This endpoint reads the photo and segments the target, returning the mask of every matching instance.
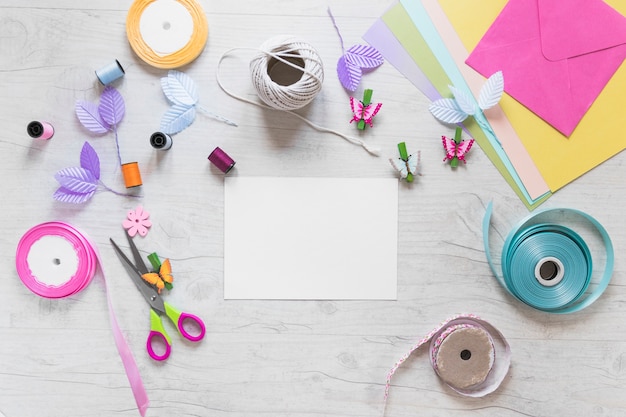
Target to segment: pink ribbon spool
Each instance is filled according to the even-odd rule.
[[[493,325],[472,314],[461,314],[452,317],[438,326],[420,340],[403,356],[399,359],[388,373],[385,388],[383,410],[382,416],[384,417],[392,378],[401,365],[416,351],[430,342],[430,357],[432,367],[446,385],[461,395],[472,397],[481,397],[495,391],[503,381],[510,367],[511,355],[509,344],[504,337]],[[445,370],[438,362],[438,358],[446,339],[457,332],[472,332],[478,330],[486,335],[489,341],[488,343],[476,343],[476,332],[472,335],[465,334],[453,342],[452,350],[460,354],[455,363],[451,363],[452,367]],[[461,375],[474,367],[459,367],[458,364],[471,359],[475,360],[486,355],[490,357],[487,361],[488,368],[484,374],[479,374],[486,369],[471,370],[473,375]],[[459,347],[469,342],[468,349],[471,345],[478,346],[477,350],[473,352]],[[472,385],[463,385],[468,381],[467,376],[478,377]],[[461,381],[460,385],[454,383]]]
[[[87,286],[95,274],[98,263],[97,253],[84,236],[67,224],[55,222],[50,222],[35,226],[26,232],[18,244],[16,256],[16,266],[19,277],[27,288],[37,295],[47,298],[60,298],[75,294]],[[64,282],[58,285],[48,284],[46,280],[40,280],[36,272],[44,272],[46,265],[41,264],[36,267],[30,264],[35,262],[35,257],[48,249],[49,258],[44,261],[40,255],[38,260],[44,262],[49,268],[50,275],[59,275],[54,269],[61,269],[60,274],[66,273],[71,269],[75,269],[74,273]],[[73,249],[75,257],[68,260],[68,247]],[[44,239],[57,239],[48,241],[49,245],[45,245]]]
[[[95,246],[86,236],[69,224],[60,222],[48,222],[34,226],[23,235],[18,244],[16,252],[16,267],[19,277],[27,288],[37,295],[48,298],[61,298],[78,293],[90,283],[100,266],[103,275],[102,264]],[[115,342],[138,407],[140,414],[144,416],[149,404],[146,392],[135,361],[118,324],[110,298],[110,292],[106,279],[104,279],[106,291],[109,317]],[[59,283],[49,283],[50,277]],[[60,277],[68,278],[60,283]]]

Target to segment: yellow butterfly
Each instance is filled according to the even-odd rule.
[[[173,278],[171,266],[169,259],[165,259],[161,265],[158,272],[147,273],[142,275],[143,279],[150,284],[155,286],[159,294],[164,287],[167,287],[169,290],[172,286]]]

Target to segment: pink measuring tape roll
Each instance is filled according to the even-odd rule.
[[[427,335],[416,343],[401,359],[397,361],[388,374],[385,387],[383,417],[385,412],[392,377],[404,362],[417,350],[426,344],[430,342],[430,358],[433,369],[444,383],[461,395],[473,397],[480,397],[495,391],[504,379],[510,366],[510,349],[508,344],[501,333],[490,324],[474,315],[466,314],[452,317],[434,329]]]
[[[48,298],[60,298],[76,294],[86,287],[95,275],[99,266],[104,278],[104,271],[95,245],[83,234],[71,225],[61,222],[48,222],[34,226],[23,235],[18,244],[16,252],[16,267],[19,277],[27,288],[37,295]],[[110,292],[106,279],[104,279],[110,320],[114,339],[141,415],[145,415],[149,402],[134,358],[119,327],[110,298]]]

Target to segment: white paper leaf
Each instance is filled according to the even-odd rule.
[[[167,77],[163,77],[161,80],[161,84],[164,94],[173,103],[188,106],[193,106],[199,101],[199,94],[195,82],[186,74],[182,72],[174,70],[170,70]]]
[[[472,95],[468,93],[453,86],[449,86],[450,90],[453,94],[459,108],[468,115],[473,115],[477,113],[478,108]]]
[[[161,120],[160,130],[167,134],[175,134],[185,129],[194,121],[196,113],[196,108],[193,106],[188,106],[177,104],[175,104],[166,111]]]
[[[445,123],[457,123],[461,122],[467,118],[468,114],[462,111],[459,107],[457,103],[454,99],[444,98],[434,101],[429,107],[430,112],[439,120]]]
[[[496,105],[500,100],[504,90],[504,83],[502,71],[498,71],[488,78],[485,84],[481,89],[478,102],[479,106],[482,110],[486,110]]]
[[[69,167],[56,172],[55,177],[62,187],[72,192],[84,194],[96,190],[98,181],[90,171],[81,167]]]

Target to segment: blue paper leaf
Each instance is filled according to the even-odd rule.
[[[357,87],[360,82],[362,74],[362,69],[358,66],[354,65],[347,61],[345,54],[344,56],[340,57],[337,63],[337,71],[338,77],[340,81],[344,88],[352,92],[356,91]]]
[[[97,105],[93,103],[85,101],[77,101],[75,105],[75,112],[81,124],[93,133],[102,134],[106,133],[110,130],[110,126],[101,118]]]
[[[373,47],[365,45],[354,45],[346,51],[345,57],[348,62],[361,68],[365,68],[369,69],[378,67],[384,63],[384,59],[381,53]]]
[[[443,98],[433,102],[429,107],[430,112],[439,120],[445,123],[457,123],[461,122],[467,118],[468,114],[462,111],[459,107],[457,103],[454,99],[447,98]]]
[[[458,89],[453,86],[449,86],[450,90],[453,94],[457,104],[460,110],[464,112],[468,115],[474,115],[478,112],[478,108],[472,95],[463,90]]]
[[[92,198],[95,193],[95,190],[85,193],[77,193],[67,189],[63,187],[59,187],[53,195],[53,199],[63,202],[76,204],[80,204],[85,202]]]
[[[500,100],[504,90],[504,83],[502,71],[498,71],[491,76],[489,78],[481,89],[479,96],[478,105],[482,110],[486,110],[496,105]]]
[[[80,158],[80,166],[90,172],[96,179],[100,179],[100,163],[99,158],[94,148],[87,142],[85,142],[81,151]]]
[[[91,172],[81,167],[69,167],[56,172],[55,177],[62,187],[73,192],[83,194],[96,190],[98,181]]]
[[[166,111],[161,120],[160,130],[167,134],[175,134],[185,129],[194,121],[196,113],[196,108],[193,106],[189,107],[184,105],[176,104]]]
[[[199,94],[195,82],[186,74],[182,72],[174,70],[170,70],[167,77],[161,78],[161,84],[164,94],[172,103],[187,106],[193,106],[199,101]]]
[[[112,86],[107,86],[103,91],[100,98],[100,103],[98,107],[98,111],[102,119],[110,126],[114,126],[120,123],[125,114],[125,103],[120,93]]]

